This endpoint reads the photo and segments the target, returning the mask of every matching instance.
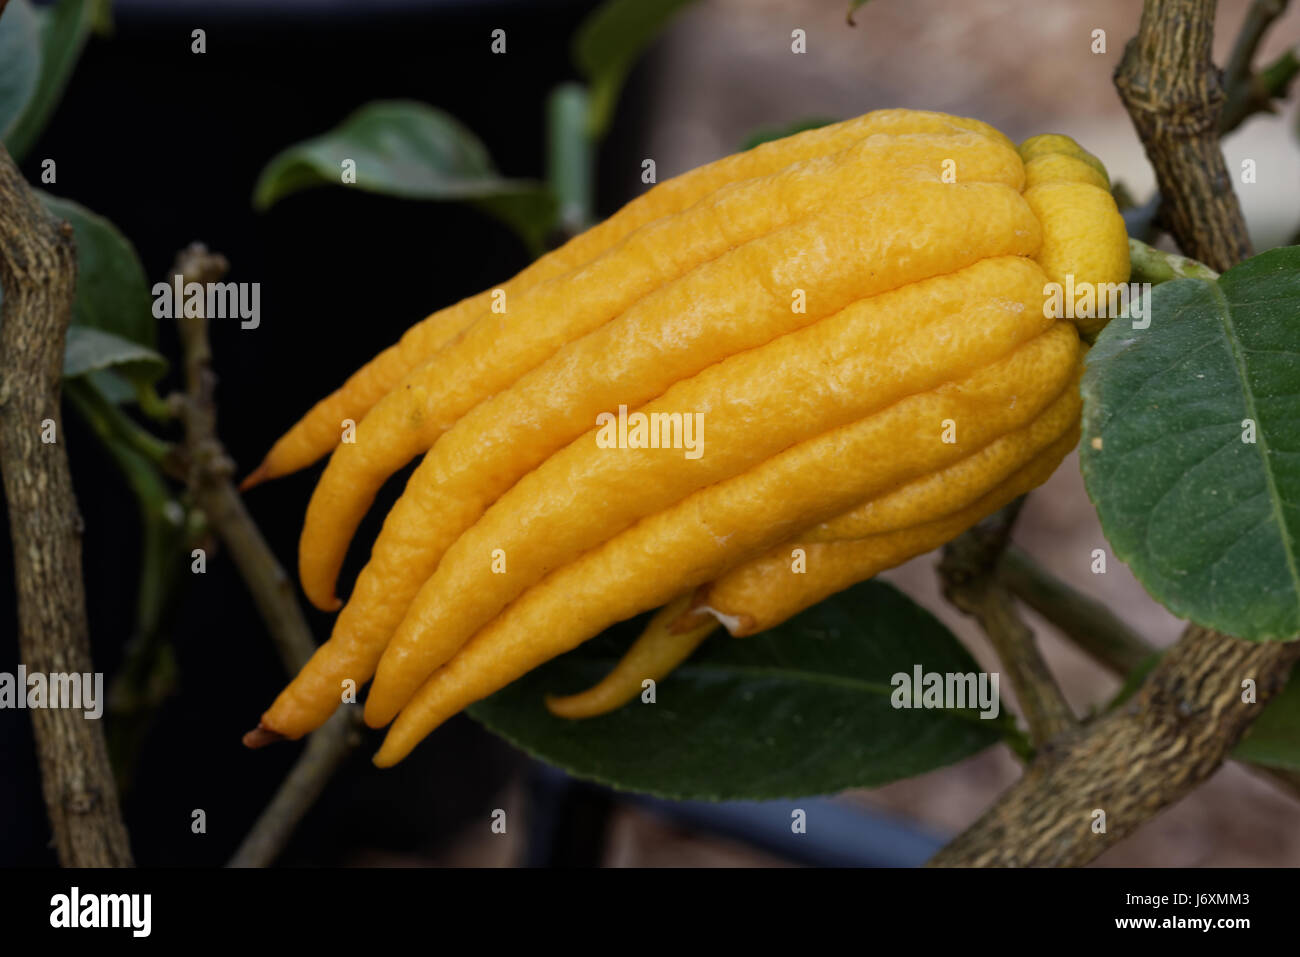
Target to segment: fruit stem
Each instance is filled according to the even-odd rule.
[[[1162,251],[1137,239],[1129,238],[1131,269],[1131,281],[1158,284],[1180,278],[1217,279],[1220,274],[1199,261],[1174,253]]]

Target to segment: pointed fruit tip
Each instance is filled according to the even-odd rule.
[[[252,749],[261,748],[279,741],[284,740],[284,736],[267,728],[259,723],[258,727],[244,734],[242,741],[245,747]]]
[[[265,461],[251,473],[243,479],[239,486],[240,493],[245,492],[272,477]]]

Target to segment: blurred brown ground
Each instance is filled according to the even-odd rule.
[[[1125,44],[1136,30],[1140,4],[1132,0],[1080,3],[1004,0],[955,3],[938,0],[876,0],[857,11],[855,28],[845,25],[846,0],[705,0],[682,14],[653,49],[646,67],[652,82],[650,109],[640,120],[647,156],[656,159],[660,180],[733,151],[752,131],[812,116],[847,117],[880,107],[928,108],[980,117],[1017,139],[1043,131],[1069,133],[1102,158],[1115,178],[1144,198],[1154,179],[1110,80]],[[1191,796],[1159,816],[1096,863],[1111,866],[1300,866],[1300,803],[1236,765],[1228,765]],[[1092,548],[1107,547],[1079,474],[1077,458],[1070,456],[1047,485],[1033,494],[1017,528],[1016,541],[1059,576],[1105,602],[1157,645],[1174,641],[1181,624],[1150,599],[1122,563],[1110,557],[1105,576],[1089,572]],[[941,832],[955,833],[968,825],[1019,775],[1017,761],[1002,747],[956,765],[876,790],[846,793],[841,800],[882,808]],[[1300,222],[1297,174],[1299,151],[1287,117],[1254,117],[1224,145],[1231,171],[1247,156],[1258,163],[1258,183],[1237,187],[1258,247],[1282,244]],[[622,810],[611,825],[606,863],[617,866],[762,866],[779,862],[742,846],[685,831],[639,811]],[[1030,613],[1046,658],[1079,715],[1103,704],[1120,683],[1062,640],[1055,631]],[[936,613],[959,635],[986,669],[999,669],[983,635],[939,598],[932,553],[884,576]],[[1216,34],[1215,62],[1224,63],[1247,5],[1246,0],[1222,0]],[[506,864],[511,854],[501,842],[484,858],[483,838],[472,838],[446,863]],[[1271,31],[1262,56],[1274,57],[1300,36],[1300,10],[1294,10]],[[791,54],[789,33],[797,27],[807,32],[807,54]],[[1107,53],[1092,54],[1092,30],[1105,29]]]

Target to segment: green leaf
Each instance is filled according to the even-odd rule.
[[[41,70],[39,21],[28,0],[10,0],[0,19],[0,139],[7,143],[12,132],[37,89]]]
[[[850,0],[846,18],[848,24],[852,26],[856,25],[853,17],[857,10],[866,4],[869,0]]]
[[[137,392],[133,384],[111,368],[89,372],[85,377],[92,387],[108,401],[116,405],[122,405],[136,400]]]
[[[262,172],[254,189],[253,204],[263,211],[282,198],[305,189],[328,185],[343,185],[344,161],[355,162],[355,187],[371,192],[419,200],[458,200],[472,203],[507,222],[533,249],[539,248],[554,222],[554,202],[545,186],[534,181],[503,178],[496,170],[485,146],[473,133],[448,114],[421,103],[409,101],[383,101],[365,105],[328,133],[289,147],[274,157]]]
[[[514,192],[504,192],[494,195],[487,195],[472,202],[474,206],[502,221],[520,237],[531,254],[535,257],[540,255],[545,251],[547,239],[555,225],[557,214],[557,204],[549,188],[540,185],[535,188]]]
[[[25,156],[47,124],[65,89],[90,33],[95,13],[94,4],[89,0],[60,0],[54,6],[41,8],[36,11],[40,35],[40,66],[38,82],[21,115],[5,137],[7,148],[16,159]]]
[[[188,568],[187,515],[181,502],[175,498],[159,464],[159,454],[167,444],[147,433],[117,408],[115,400],[97,390],[92,376],[65,382],[64,395],[89,426],[115,462],[138,502],[141,525],[141,566],[139,570],[135,628],[122,663],[109,688],[108,699],[113,720],[108,731],[110,755],[121,786],[125,786],[149,722],[158,704],[175,686],[175,661],[163,614],[170,607]]]
[[[99,329],[151,349],[156,346],[156,327],[149,288],[142,265],[131,243],[106,219],[71,201],[42,194],[42,200],[55,215],[70,222],[74,228],[77,251],[78,276],[72,319],[73,324]]]
[[[1233,757],[1269,767],[1300,771],[1300,665],[1292,670],[1289,680],[1283,691],[1267,704],[1262,713],[1233,751]]]
[[[808,130],[820,128],[838,121],[833,119],[822,117],[809,117],[781,126],[762,128],[753,132],[745,139],[740,148],[742,152],[764,143],[785,138]]]
[[[131,381],[155,381],[164,374],[167,365],[165,359],[153,350],[111,333],[87,326],[74,325],[69,327],[64,356],[63,377],[70,378],[101,370],[114,369]]]
[[[657,704],[633,702],[610,714],[577,722],[554,717],[543,707],[543,694],[577,692],[599,681],[616,662],[643,622],[625,623],[535,671],[469,710],[478,721],[529,753],[581,777],[617,787],[678,799],[760,799],[808,795],[886,783],[958,761],[996,742],[1013,719],[1005,713],[985,721],[973,711],[896,709],[891,705],[891,677],[900,671],[910,677],[917,664],[926,672],[978,672],[978,665],[940,622],[888,585],[869,581],[837,595],[765,634],[740,640],[715,636],[656,688]]]
[[[1218,280],[1183,278],[1156,286],[1150,295],[1150,328],[1134,329],[1127,318],[1111,321],[1090,351],[1082,386],[1084,402],[1081,462],[1085,481],[1115,555],[1128,564],[1149,592],[1178,616],[1251,640],[1289,638],[1300,632],[1300,375],[1300,248],[1290,247],[1266,252],[1224,273]],[[1246,441],[1253,422],[1255,442]]]
[[[587,17],[574,36],[573,60],[590,85],[588,136],[599,140],[607,131],[621,88],[636,59],[675,14],[694,0],[609,0]]]

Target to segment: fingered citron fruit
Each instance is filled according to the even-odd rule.
[[[763,145],[666,181],[510,280],[426,319],[312,411],[272,449],[254,481],[299,469],[334,448],[343,418],[359,419],[355,442],[337,446],[308,509],[299,561],[305,591],[321,608],[337,607],[336,578],[352,536],[382,483],[411,459],[424,456],[385,524],[328,640],[264,715],[249,744],[306,734],[329,718],[345,689],[375,679],[365,709],[370,725],[392,724],[376,763],[394,764],[445,718],[620,620],[665,605],[611,676],[588,692],[548,700],[553,711],[572,718],[604,713],[637,694],[644,679],[664,676],[721,625],[737,636],[762,631],[830,594],[943,543],[1046,478],[1078,439],[1080,340],[1102,320],[1059,318],[1045,306],[1049,286],[1121,283],[1128,279],[1127,239],[1101,163],[1065,136],[1037,136],[1018,147],[979,121],[922,111],[886,110]]]

